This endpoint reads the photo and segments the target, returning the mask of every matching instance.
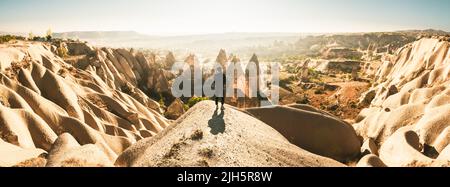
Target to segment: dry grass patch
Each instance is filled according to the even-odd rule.
[[[70,158],[70,159],[65,160],[61,163],[61,167],[104,167],[104,165],[96,163],[90,163],[85,160],[78,159],[74,158]]]
[[[207,147],[205,148],[203,148],[198,151],[198,153],[199,155],[204,157],[207,158],[212,158],[214,156],[214,152],[211,148]]]
[[[198,129],[194,131],[192,135],[191,133],[190,139],[193,140],[199,140],[203,138],[203,132],[200,130]]]
[[[40,157],[35,157],[37,158],[32,158],[21,162],[13,166],[14,167],[45,167],[45,166],[47,162],[48,161],[44,158]]]

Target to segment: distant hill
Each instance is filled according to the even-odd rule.
[[[309,51],[314,50],[311,48],[320,49],[327,46],[336,46],[354,49],[360,49],[365,50],[369,48],[383,48],[388,46],[393,49],[398,48],[408,43],[415,41],[418,36],[415,34],[399,32],[375,32],[373,33],[365,33],[343,34],[339,34],[316,36],[312,36],[301,39],[297,41],[296,46],[298,50],[305,51]]]
[[[25,37],[29,35],[27,33],[17,32],[8,32],[0,31],[0,35],[10,35],[21,36]]]
[[[148,36],[141,34],[138,33],[134,31],[73,31],[73,32],[53,33],[53,37],[62,38],[70,38],[75,39],[73,38],[87,39],[91,39],[112,38],[131,38],[148,37]]]
[[[178,50],[186,52],[186,51],[199,53],[210,56],[211,55],[217,55],[217,53],[221,48],[225,48],[228,51],[239,51],[244,48],[259,46],[265,46],[272,45],[275,41],[294,42],[300,38],[303,34],[295,33],[229,33],[207,34],[172,36],[161,36],[147,35],[132,31],[89,31],[75,32],[54,33],[53,37],[57,38],[78,39],[87,41],[98,46],[123,47],[158,49]]]
[[[425,29],[427,30],[407,30],[399,31],[397,32],[402,33],[410,35],[450,35],[450,32],[448,32],[441,30],[429,29]]]
[[[86,41],[98,46],[119,47],[126,47],[170,50],[182,53],[193,52],[209,57],[215,57],[218,51],[223,48],[230,53],[237,53],[243,56],[248,56],[256,52],[262,57],[303,54],[315,54],[320,50],[330,45],[338,45],[342,47],[366,50],[370,47],[383,51],[388,48],[394,50],[406,44],[415,41],[419,35],[449,35],[447,31],[428,29],[426,30],[407,30],[391,32],[346,33],[260,33],[250,32],[246,33],[242,32],[207,34],[172,36],[166,36],[148,35],[132,31],[79,31],[59,33],[54,33],[52,37],[59,38],[78,39]]]

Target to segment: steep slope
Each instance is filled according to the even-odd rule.
[[[54,143],[47,157],[47,161],[46,166],[50,167],[67,166],[112,166],[112,162],[109,160],[108,156],[103,153],[96,145],[92,144],[88,144],[81,146],[69,133],[64,133],[59,136]]]
[[[18,41],[18,43],[0,44],[0,61],[2,71],[0,73],[0,137],[9,150],[17,150],[17,154],[25,153],[20,158],[26,158],[33,152],[19,150],[44,150],[44,153],[51,151],[54,143],[58,136],[66,132],[73,136],[75,143],[82,147],[75,150],[81,152],[95,152],[99,150],[109,159],[109,163],[113,163],[118,155],[133,143],[145,137],[153,136],[169,125],[168,120],[161,115],[158,103],[150,99],[137,87],[138,81],[144,80],[144,73],[140,71],[150,69],[151,65],[145,58],[137,58],[139,54],[135,55],[124,49],[99,49],[91,47],[84,43],[67,45],[72,53],[83,54],[90,57],[88,61],[76,61],[72,64],[52,53],[53,48],[47,43]],[[11,165],[11,159],[1,156],[0,162],[4,161]],[[82,156],[89,157],[89,153]],[[19,162],[24,160],[14,160]]]
[[[370,103],[370,107],[363,110],[358,117],[358,122],[354,126],[359,135],[367,139],[375,140],[376,146],[381,147],[380,154],[382,160],[389,165],[404,165],[413,166],[421,160],[413,159],[399,163],[393,160],[396,156],[389,157],[382,151],[396,152],[391,149],[401,149],[413,152],[417,155],[426,155],[433,159],[450,143],[450,52],[450,42],[445,38],[423,38],[399,49],[395,58],[384,62],[376,74],[374,86],[362,97],[365,102]],[[413,138],[413,134],[417,134],[418,142],[414,144],[414,148],[404,148],[409,144],[401,143],[405,137],[399,130],[403,127],[409,127],[408,136]],[[383,144],[400,144],[395,146]],[[427,159],[421,157],[422,161]]]
[[[354,130],[350,124],[348,124],[337,118],[322,112],[314,108],[308,108],[303,105],[290,105],[293,107],[284,106],[253,108],[245,109],[250,113],[279,132],[292,143],[310,152],[344,162],[352,160],[359,156],[361,143]]]
[[[1,138],[0,141],[0,153],[1,157],[0,162],[0,167],[8,167],[13,166],[20,162],[35,158],[41,155],[46,153],[45,151],[41,149],[31,148],[30,149],[26,148],[22,148],[14,145],[7,142],[4,142]]]
[[[313,154],[292,144],[274,129],[253,117],[229,106],[223,111],[217,109],[212,101],[204,101],[197,104],[173,124],[160,134],[152,138],[142,140],[133,145],[123,152],[118,158],[115,165],[120,166],[345,166],[334,160]]]

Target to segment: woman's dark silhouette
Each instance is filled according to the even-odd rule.
[[[225,97],[226,87],[226,76],[224,72],[223,73],[222,68],[218,67],[215,72],[214,78],[215,94],[215,100],[216,108],[218,108],[218,102],[220,99],[222,106],[221,104],[221,109],[224,110]]]

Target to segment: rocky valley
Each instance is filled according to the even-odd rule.
[[[244,105],[237,99],[226,99],[226,110],[218,110],[211,99],[205,97],[175,98],[170,91],[173,81],[179,75],[170,68],[177,61],[192,63],[197,56],[192,52],[183,60],[178,53],[93,46],[86,42],[63,39],[53,39],[49,41],[31,41],[23,39],[11,39],[0,44],[0,166],[121,166],[324,166],[328,167],[361,166],[448,166],[450,162],[450,42],[446,36],[395,35],[394,39],[383,35],[371,43],[356,42],[359,46],[355,48],[354,43],[345,41],[362,40],[354,36],[343,39],[339,36],[328,37],[325,44],[323,40],[303,39],[313,41],[308,47],[321,46],[320,54],[294,60],[288,59],[283,61],[280,79],[280,105],[268,107],[254,106],[254,100],[244,100]],[[236,53],[228,55],[222,49],[215,60],[221,63],[247,61],[238,57]],[[253,56],[248,61],[262,63],[268,58]]]

